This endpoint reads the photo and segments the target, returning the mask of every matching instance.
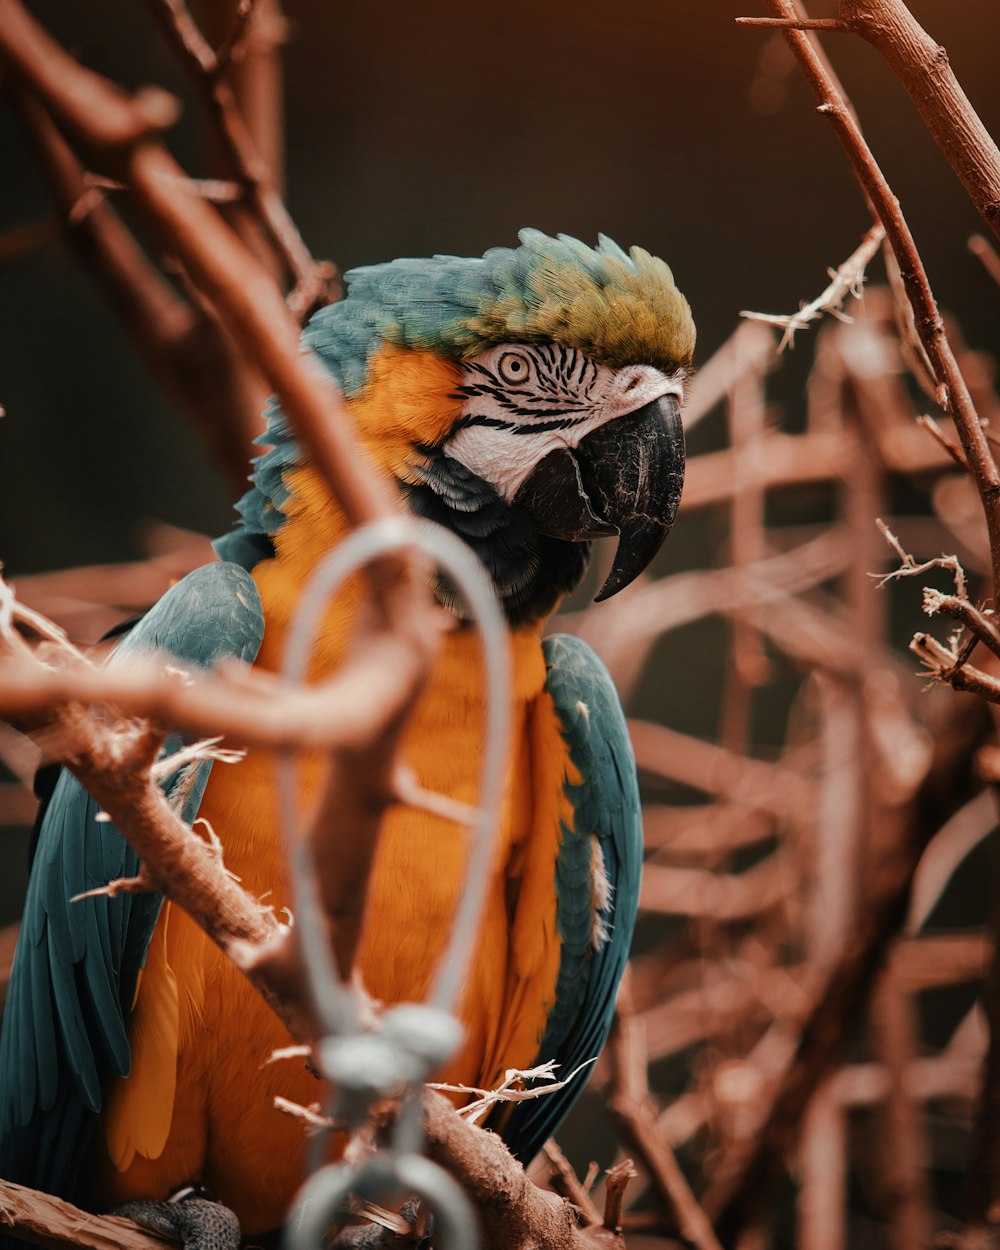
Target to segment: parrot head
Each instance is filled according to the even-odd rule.
[[[450,527],[477,552],[492,576],[497,595],[512,626],[543,619],[584,574],[592,537],[618,535],[614,564],[597,598],[606,599],[631,582],[653,559],[675,518],[683,482],[684,444],[680,412],[696,339],[691,313],[666,264],[638,247],[626,252],[602,235],[595,250],[568,236],[523,230],[518,249],[494,248],[480,258],[404,259],[348,272],[346,298],[318,312],[302,335],[344,391],[363,440],[378,463],[395,477],[412,512]],[[256,462],[253,488],[240,504],[243,528],[216,544],[224,557],[251,564],[279,546],[283,517],[294,509],[295,471],[302,461],[279,408],[272,404],[265,441],[274,446]],[[439,596],[458,611],[445,583]]]

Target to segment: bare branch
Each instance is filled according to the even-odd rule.
[[[623,1243],[604,1229],[579,1229],[572,1206],[564,1199],[530,1184],[521,1165],[514,1161],[497,1136],[481,1131],[464,1121],[442,1095],[428,1090],[424,1100],[424,1122],[429,1156],[462,1179],[481,1216],[483,1244],[494,1250],[519,1250],[529,1240],[550,1250],[594,1250],[598,1247],[621,1247]]]
[[[293,283],[296,315],[301,318],[318,306],[330,302],[335,274],[333,266],[313,259],[277,191],[273,174],[259,154],[224,72],[229,57],[216,55],[202,34],[184,0],[151,0],[154,10],[167,37],[181,55],[215,124],[215,128],[234,178],[243,185],[260,221]],[[245,6],[243,26],[235,31],[229,53],[245,38],[253,17],[252,6]]]
[[[988,274],[1000,285],[1000,256],[992,245],[982,236],[974,235],[969,239],[968,248],[982,263]]]
[[[830,283],[815,299],[802,306],[797,313],[781,315],[742,311],[739,316],[752,320],[760,321],[784,330],[778,348],[779,352],[794,345],[795,334],[826,313],[842,319],[848,319],[843,307],[845,299],[862,299],[866,267],[879,249],[885,237],[885,229],[877,223],[866,234],[862,242],[852,255],[835,270],[829,270]],[[804,29],[796,25],[795,29]]]
[[[601,1214],[595,1205],[585,1184],[581,1183],[571,1165],[554,1139],[548,1139],[543,1148],[543,1153],[549,1168],[548,1182],[556,1192],[569,1199],[580,1212],[589,1224],[600,1224],[602,1219]]]
[[[138,1226],[130,1220],[115,1216],[99,1216],[81,1210],[62,1200],[5,1180],[0,1180],[0,1223],[16,1232],[18,1239],[49,1248],[65,1246],[85,1250],[176,1250],[176,1243]]]
[[[787,28],[785,36],[819,102],[819,111],[829,118],[850,159],[857,180],[873,204],[900,267],[906,292],[913,307],[916,327],[939,384],[941,402],[952,415],[981,498],[989,532],[994,598],[1000,599],[1000,474],[952,350],[918,251],[897,200],[866,143],[851,109],[814,47],[807,32]],[[774,16],[787,20],[797,20],[802,16],[793,6],[792,0],[766,0]]]
[[[704,1210],[698,1202],[671,1149],[658,1135],[647,1084],[647,1064],[642,1023],[632,1012],[627,977],[619,991],[618,1008],[610,1042],[610,1052],[614,1075],[610,1107],[625,1141],[644,1164],[656,1189],[658,1197],[666,1212],[675,1217],[683,1237],[699,1250],[723,1250]]]
[[[927,128],[990,228],[1000,238],[1000,151],[962,89],[950,65],[947,51],[926,34],[901,0],[840,0],[840,23],[871,43],[880,53],[909,94]]]
[[[821,31],[835,33],[847,33],[851,28],[839,19],[785,18],[770,18],[749,16],[735,18],[736,23],[744,26],[774,30]]]
[[[245,488],[246,466],[261,425],[259,415],[268,390],[254,368],[238,354],[216,321],[201,311],[192,309],[148,260],[142,248],[103,195],[91,201],[85,215],[78,211],[88,191],[83,167],[37,98],[9,80],[6,88],[28,132],[59,215],[69,246],[105,292],[154,376],[196,426],[235,494]]]
[[[612,1167],[608,1173],[605,1195],[605,1207],[602,1224],[604,1228],[610,1231],[618,1231],[622,1223],[622,1205],[627,1185],[639,1174],[631,1159],[625,1159]]]

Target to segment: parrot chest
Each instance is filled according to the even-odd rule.
[[[176,1088],[168,1108],[163,1088],[135,1088],[125,1119],[152,1115],[164,1123],[166,1142],[157,1157],[144,1157],[141,1148],[105,1167],[105,1193],[110,1202],[166,1192],[195,1178],[236,1211],[249,1234],[277,1226],[303,1179],[305,1139],[301,1121],[274,1106],[277,1097],[308,1106],[323,1098],[322,1088],[297,1059],[268,1063],[271,1053],[291,1041],[278,1021],[241,974],[182,912],[167,905],[150,950],[162,952],[146,968],[139,994],[151,1004],[164,995],[171,979],[176,989]],[[541,685],[537,671],[514,681],[532,697],[514,699],[511,758],[485,912],[459,1011],[467,1035],[463,1046],[439,1076],[447,1082],[488,1085],[505,1066],[529,1067],[537,1052],[558,968],[552,876],[559,821],[551,797],[561,793],[562,763],[555,742],[553,758],[538,764],[535,702]],[[368,994],[385,1003],[424,999],[447,942],[465,879],[468,831],[432,813],[397,805],[386,814],[373,868],[357,967]],[[463,644],[443,662],[410,721],[401,755],[422,786],[466,803],[476,802],[481,749],[482,712],[476,666]],[[252,752],[239,765],[216,765],[200,811],[222,840],[226,865],[249,891],[276,908],[291,907],[277,813],[274,765],[268,753]],[[517,904],[522,876],[541,855],[549,891],[533,892],[551,905],[551,918],[535,918],[547,937],[545,958],[534,960],[527,980],[513,972]],[[301,770],[307,790],[317,775],[306,766]],[[538,788],[546,793],[540,829]],[[350,836],[350,830],[330,829],[329,837]],[[141,1055],[134,1055],[134,1072],[142,1072]]]

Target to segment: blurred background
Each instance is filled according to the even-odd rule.
[[[809,328],[779,357],[777,333],[740,321],[741,309],[789,313],[818,294],[872,224],[844,156],[779,35],[735,26],[734,17],[762,9],[725,0],[680,4],[561,2],[381,4],[287,0],[282,129],[286,202],[311,251],[342,269],[403,255],[478,254],[529,225],[594,241],[599,230],[665,257],[692,304],[700,334],[688,445],[692,468],[681,518],[647,582],[599,609],[579,594],[566,610],[609,663],[627,699],[649,807],[650,864],[626,1027],[642,1032],[657,1127],[704,1192],[759,1130],[782,1071],[781,1039],[807,1020],[878,875],[866,855],[880,844],[898,869],[958,811],[965,823],[940,841],[870,1017],[848,995],[845,1064],[810,1104],[809,1132],[776,1206],[775,1245],[908,1246],[960,1222],[984,1025],[973,1004],[990,953],[983,935],[991,904],[993,801],[973,775],[974,747],[989,749],[991,727],[967,699],[942,691],[924,696],[904,643],[922,624],[919,581],[879,592],[867,575],[896,563],[873,525],[882,514],[918,558],[957,549],[972,576],[987,565],[977,507],[959,471],[913,418],[936,409],[914,378],[878,255],[854,323]],[[213,468],[198,434],[152,379],[103,294],[69,254],[16,113],[0,106],[0,559],[16,586],[38,573],[199,549],[182,531],[213,535],[230,526],[233,483]],[[998,411],[992,388],[1000,291],[966,244],[982,223],[894,77],[873,49],[849,35],[823,39],[911,226],[941,307],[953,318],[966,375],[985,416]],[[143,5],[35,0],[30,8],[84,63],[130,88],[157,83],[182,98],[185,113],[167,139],[190,174],[216,174],[216,155],[191,84]],[[989,130],[1000,134],[1000,10],[993,2],[913,0],[912,13],[948,50],[953,68]],[[562,1142],[581,1173],[636,1147],[607,1107],[625,1077],[612,1054]],[[23,891],[30,799],[14,793],[15,760],[7,782],[0,923],[16,920]],[[632,1223],[659,1245],[670,1230],[653,1162],[633,1189]],[[108,621],[71,608],[63,583],[67,625],[87,641]],[[883,953],[901,919],[879,913],[870,949]],[[37,603],[58,614],[60,595],[37,583]],[[962,733],[963,748],[941,759],[940,743]]]

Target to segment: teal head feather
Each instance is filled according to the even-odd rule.
[[[690,309],[667,264],[637,246],[626,252],[604,235],[595,249],[565,234],[553,238],[533,229],[523,229],[519,248],[493,248],[480,258],[438,256],[428,259],[403,259],[355,269],[345,274],[346,298],[319,311],[304,330],[302,343],[316,352],[349,399],[365,387],[369,360],[385,345],[431,352],[456,361],[466,360],[499,343],[550,342],[580,350],[594,362],[616,368],[630,364],[649,364],[667,373],[690,366],[696,336]],[[236,507],[241,517],[236,530],[215,543],[220,555],[249,567],[270,553],[270,537],[280,526],[288,494],[284,474],[301,457],[279,405],[272,401],[265,415],[268,428],[258,441],[273,446],[254,462],[253,486]]]

